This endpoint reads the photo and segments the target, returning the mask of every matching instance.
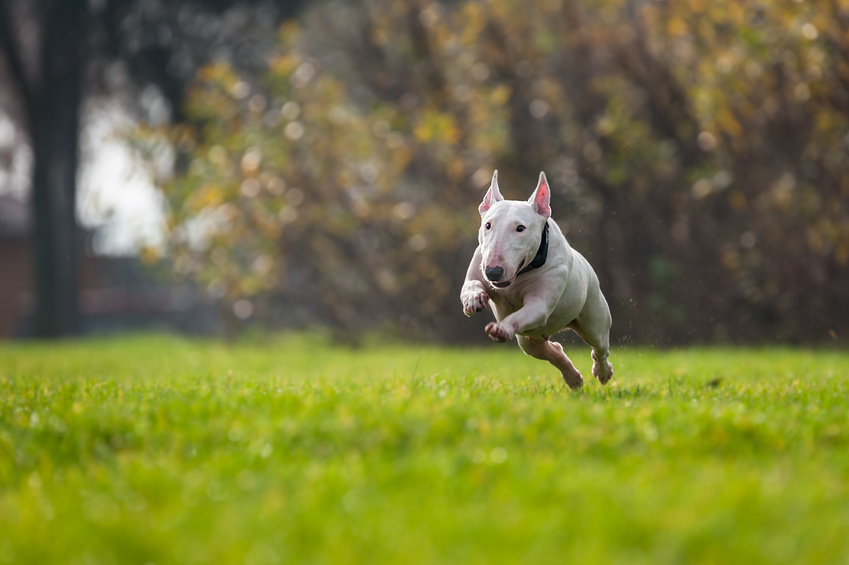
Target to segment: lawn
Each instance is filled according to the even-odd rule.
[[[326,340],[301,336],[240,344],[146,336],[69,343],[0,345],[0,564],[429,563],[815,564],[849,563],[849,353],[782,349],[699,349],[669,351],[635,348],[613,349],[616,382],[603,388],[589,377],[583,391],[569,392],[549,365],[523,356],[514,344],[471,349],[403,346],[353,348],[329,347]],[[575,347],[568,352],[586,378],[590,376],[589,350]]]

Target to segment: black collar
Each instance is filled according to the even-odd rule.
[[[548,238],[549,226],[547,219],[542,232],[540,245],[536,254],[531,263],[518,272],[517,276],[525,273],[542,266],[545,264],[547,257],[549,237]]]

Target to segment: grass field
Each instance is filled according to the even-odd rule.
[[[401,346],[355,350],[326,347],[324,340],[301,337],[238,345],[163,337],[135,337],[53,345],[0,344],[0,564],[410,563],[789,564],[849,564],[849,354],[771,349],[699,349],[670,352],[633,348],[613,350],[617,382],[603,388],[590,379],[582,392],[567,391],[549,365],[524,357],[514,343],[471,350]],[[589,350],[569,351],[578,368],[589,377]]]

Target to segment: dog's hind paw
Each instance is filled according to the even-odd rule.
[[[561,375],[564,381],[569,388],[573,390],[578,390],[582,388],[584,383],[584,380],[580,373],[572,373],[562,372]]]
[[[596,353],[592,353],[593,360],[592,373],[601,385],[607,384],[613,376],[613,368],[610,362],[606,358],[602,360],[597,359]]]

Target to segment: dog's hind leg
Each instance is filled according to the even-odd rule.
[[[613,368],[611,364],[608,360],[609,350],[606,346],[605,348],[593,348],[592,354],[593,362],[592,373],[601,384],[606,384],[613,377]]]
[[[608,359],[609,355],[609,335],[610,323],[603,318],[599,320],[584,320],[580,317],[568,326],[579,335],[592,349],[592,356],[593,362],[592,373],[601,384],[605,384],[613,377],[613,368]]]
[[[569,387],[573,389],[578,389],[582,387],[584,380],[580,373],[563,351],[562,344],[541,339],[536,339],[523,336],[517,336],[517,340],[524,353],[535,358],[547,361],[556,367],[561,373],[562,378]]]

